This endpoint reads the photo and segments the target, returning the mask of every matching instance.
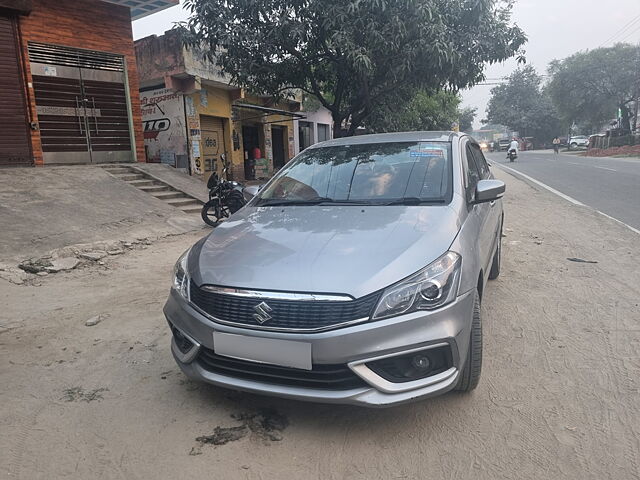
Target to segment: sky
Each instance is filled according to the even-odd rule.
[[[640,0],[516,0],[513,11],[513,21],[523,29],[529,39],[525,47],[527,62],[535,67],[543,75],[549,62],[554,59],[561,59],[581,50],[592,49],[602,46],[610,46],[619,41],[634,43],[640,43]],[[173,22],[185,20],[189,15],[180,5],[133,22],[133,30],[135,39],[155,34],[160,35],[173,26]],[[490,97],[491,85],[479,85],[463,93],[463,105],[478,108],[475,126],[479,127],[481,119],[486,118],[486,107]],[[517,66],[515,60],[511,59],[503,63],[487,66],[485,76],[489,79],[499,78],[509,75]],[[495,83],[488,79],[487,83]]]

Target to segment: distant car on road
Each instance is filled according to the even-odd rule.
[[[508,139],[500,139],[498,143],[499,147],[499,151],[507,151],[508,148],[511,142],[511,140],[507,138]]]
[[[455,390],[474,390],[480,378],[482,358],[482,327],[480,303],[489,288],[487,282],[500,274],[504,182],[495,179],[478,144],[469,135],[453,132],[415,132],[347,137],[310,146],[284,166],[249,203],[183,254],[175,265],[173,287],[164,309],[172,334],[172,352],[179,366],[190,378],[234,389],[310,401],[386,407]]]
[[[580,135],[576,136],[572,136],[570,139],[569,144],[569,148],[571,149],[579,147],[588,147],[589,143],[589,137],[588,137],[584,135]]]

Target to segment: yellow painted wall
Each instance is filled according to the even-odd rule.
[[[200,160],[202,156],[202,146],[200,143],[202,138],[199,132],[200,128],[200,116],[205,115],[222,118],[224,126],[224,150],[227,161],[231,161],[235,156],[233,150],[231,123],[232,101],[231,93],[229,90],[221,89],[206,85],[202,85],[202,89],[188,96],[190,100],[187,99],[187,122],[190,133],[190,152],[192,163],[192,169],[195,165],[195,170],[203,176],[205,181],[208,179],[209,174],[204,172],[205,167]],[[222,162],[217,162],[218,174],[222,174]],[[190,111],[189,102],[192,102],[195,111]],[[195,113],[195,116],[188,114]],[[195,134],[197,130],[199,134]]]

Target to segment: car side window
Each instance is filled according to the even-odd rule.
[[[480,173],[476,165],[474,158],[474,154],[472,149],[471,144],[467,144],[465,151],[465,162],[467,179],[466,186],[466,193],[467,201],[473,200],[475,193],[476,187],[478,182],[481,178]]]
[[[486,179],[490,178],[490,172],[489,167],[483,153],[481,149],[478,145],[472,144],[471,143],[471,147],[473,151],[475,160],[481,179]]]

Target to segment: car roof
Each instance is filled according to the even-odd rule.
[[[357,145],[381,143],[404,142],[430,141],[449,142],[458,137],[467,136],[463,133],[450,131],[419,131],[417,132],[403,132],[362,135],[338,138],[312,145],[310,148],[314,148],[336,146]]]

